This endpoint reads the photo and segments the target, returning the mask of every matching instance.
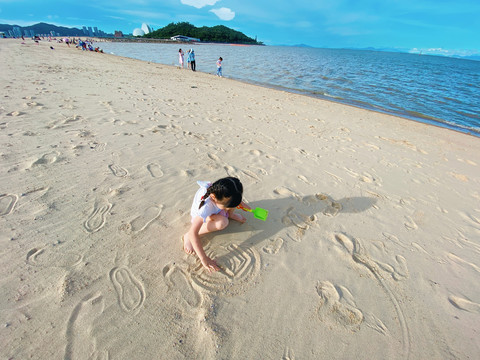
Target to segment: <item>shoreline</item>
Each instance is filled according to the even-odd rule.
[[[480,142],[466,134],[378,112],[192,71],[181,71],[167,65],[94,52],[86,52],[49,43],[23,44],[0,41],[1,82],[4,93],[0,101],[0,266],[2,270],[0,301],[4,358],[44,358],[153,359],[204,359],[287,358],[375,359],[474,358],[480,347],[480,290],[477,285],[480,248]],[[226,230],[203,237],[205,250],[225,270],[215,273],[204,272],[196,257],[186,255],[180,239],[190,225],[190,208],[199,180],[212,181],[225,176],[237,176],[243,183],[245,200],[252,206],[269,210],[268,221],[262,222],[245,212],[246,224],[231,222]]]
[[[227,78],[238,81],[257,86],[274,89],[291,93],[303,95],[327,101],[330,101],[344,105],[352,106],[356,108],[367,110],[390,115],[425,124],[439,127],[470,135],[476,137],[480,137],[480,128],[473,128],[456,124],[452,124],[445,120],[426,114],[418,113],[418,115],[410,115],[415,112],[413,111],[405,109],[404,111],[397,111],[380,107],[380,106],[371,104],[356,100],[345,99],[318,93],[310,90],[290,88],[251,80],[246,80],[239,78],[227,76]],[[169,63],[153,62],[167,66],[178,67]],[[116,56],[120,56],[133,59],[127,56],[113,54]],[[148,62],[147,60],[137,59],[141,61]],[[212,74],[212,72],[203,72],[207,74]],[[222,44],[212,44],[215,45],[224,45]]]

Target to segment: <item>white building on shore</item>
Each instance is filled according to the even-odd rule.
[[[200,42],[201,40],[197,38],[194,38],[181,35],[178,35],[171,37],[171,40],[179,41],[184,42]]]

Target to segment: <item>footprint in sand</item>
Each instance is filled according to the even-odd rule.
[[[353,297],[347,289],[341,286],[337,289],[330,281],[322,281],[317,284],[316,289],[317,293],[320,297],[320,303],[318,311],[318,315],[322,321],[332,321],[352,331],[357,331],[364,320],[363,314],[352,301]],[[343,295],[346,294],[347,298]]]
[[[142,305],[145,299],[145,292],[141,283],[135,277],[127,267],[115,267],[110,272],[110,278],[117,294],[117,299],[120,306],[125,312],[136,312]]]
[[[480,273],[480,267],[475,264],[460,257],[452,253],[448,253],[447,256],[449,259],[453,261],[462,266],[471,268],[477,272],[478,273]]]
[[[26,114],[23,112],[18,111],[14,111],[6,114],[8,116],[14,116],[12,117],[20,116]]]
[[[125,169],[115,164],[111,164],[110,166],[109,164],[109,168],[116,177],[125,177],[128,175],[128,171]]]
[[[80,263],[83,257],[81,255],[71,252],[57,252],[45,249],[46,248],[33,248],[27,253],[26,260],[28,264],[36,266],[43,266],[60,267],[67,268],[72,267]]]
[[[273,192],[278,195],[282,195],[286,197],[292,197],[299,200],[301,199],[301,196],[295,192],[285,187],[277,187]]]
[[[260,178],[252,171],[247,169],[245,170],[241,170],[242,173],[252,179],[253,181],[258,182],[260,181]]]
[[[96,150],[94,151],[98,152],[102,152],[105,151],[107,144],[108,143],[103,143],[91,142],[89,143],[90,149]]]
[[[159,178],[163,176],[164,174],[162,170],[160,165],[155,163],[152,163],[147,166],[148,171],[150,172],[151,176],[155,178]]]
[[[163,209],[163,204],[158,206],[154,206],[150,207],[145,211],[143,215],[139,216],[131,221],[130,224],[129,230],[134,233],[140,232],[147,228],[161,213]]]
[[[67,323],[66,338],[66,346],[64,359],[81,359],[85,358],[92,359],[108,359],[109,355],[107,351],[99,351],[96,347],[96,340],[92,334],[97,320],[104,311],[104,300],[102,295],[100,293],[87,295],[73,310]]]
[[[380,268],[376,261],[372,260],[358,239],[340,233],[335,235],[335,239],[341,244],[352,258],[353,261],[366,267],[374,276],[379,284],[389,297],[397,313],[397,320],[402,331],[403,357],[408,359],[410,352],[410,336],[407,324],[407,321],[400,304],[384,277],[382,276]]]
[[[192,283],[187,273],[178,266],[169,264],[164,267],[163,271],[163,275],[169,289],[177,291],[180,295],[181,299],[190,307],[197,307],[201,304],[202,300],[201,294],[193,288]]]
[[[256,156],[260,156],[264,153],[260,150],[256,149],[253,149],[249,151],[250,153],[251,154]]]
[[[449,298],[450,303],[457,308],[468,312],[480,314],[480,304],[471,301],[463,298],[452,295]]]
[[[262,251],[268,254],[275,255],[273,254],[277,254],[283,245],[284,241],[282,238],[278,237],[279,238],[271,239],[270,238],[269,243],[262,248]]]
[[[51,164],[55,162],[60,154],[58,152],[54,151],[46,154],[45,154],[40,158],[33,163],[32,166],[36,166],[45,165]]]
[[[387,264],[379,261],[375,261],[376,264],[383,270],[391,274],[392,278],[397,281],[402,281],[408,278],[409,276],[406,260],[403,256],[399,255],[398,254],[395,258],[397,265],[395,266],[390,265],[392,264]]]
[[[220,158],[216,155],[211,153],[208,153],[207,156],[212,160],[218,163],[222,163],[221,162]]]
[[[271,155],[266,155],[266,158],[275,162],[280,163],[282,162],[278,157]]]
[[[414,220],[409,216],[405,216],[405,218],[406,222],[404,224],[408,231],[409,230],[417,230],[418,228],[418,226]]]
[[[314,183],[309,181],[306,177],[302,175],[299,175],[297,176],[298,178],[299,179],[305,183],[309,185],[317,185]]]
[[[337,202],[331,197],[328,195],[320,193],[316,193],[318,194],[303,197],[302,201],[305,205],[312,206],[318,205],[320,203],[326,207],[322,210],[322,214],[328,216],[336,216],[343,208],[341,203]],[[359,205],[358,208],[362,208]]]
[[[16,204],[18,200],[18,196],[14,194],[2,194],[4,195],[0,195],[0,216],[4,216],[9,214],[13,211]]]
[[[282,360],[295,360],[295,356],[293,350],[287,347],[284,352],[284,354],[282,358]]]
[[[305,234],[306,230],[308,230],[310,226],[316,219],[316,215],[311,215],[309,216],[301,213],[296,209],[294,207],[290,207],[287,211],[286,215],[281,219],[282,223],[288,227],[294,226],[294,231],[289,231],[288,234],[291,239],[295,241],[301,241],[301,240]]]
[[[84,223],[84,227],[89,233],[93,233],[98,231],[105,225],[106,219],[105,220],[106,215],[110,210],[112,208],[112,204],[105,202],[100,202],[96,201],[93,209],[91,214],[88,218]]]

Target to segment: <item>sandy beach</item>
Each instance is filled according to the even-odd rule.
[[[0,160],[0,354],[2,359],[336,359],[476,359],[480,353],[480,138],[375,112],[167,66],[70,48],[63,44],[1,39]],[[215,274],[204,271],[196,257],[183,252],[181,238],[190,225],[190,207],[199,180],[213,180],[232,175],[243,181],[245,201],[270,211],[265,223],[246,213],[246,224],[231,222],[226,230],[203,238],[206,251],[223,269]]]

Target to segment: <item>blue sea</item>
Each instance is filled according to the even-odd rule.
[[[223,60],[223,76],[267,87],[272,87],[399,116],[480,136],[480,61],[444,57],[401,53],[358,50],[265,46],[239,46],[212,44],[197,44],[193,45],[107,42],[98,44],[105,52],[146,61],[178,66],[178,51],[181,47],[185,52],[191,47],[195,49],[197,71],[214,74],[216,70],[216,60],[221,56]]]

